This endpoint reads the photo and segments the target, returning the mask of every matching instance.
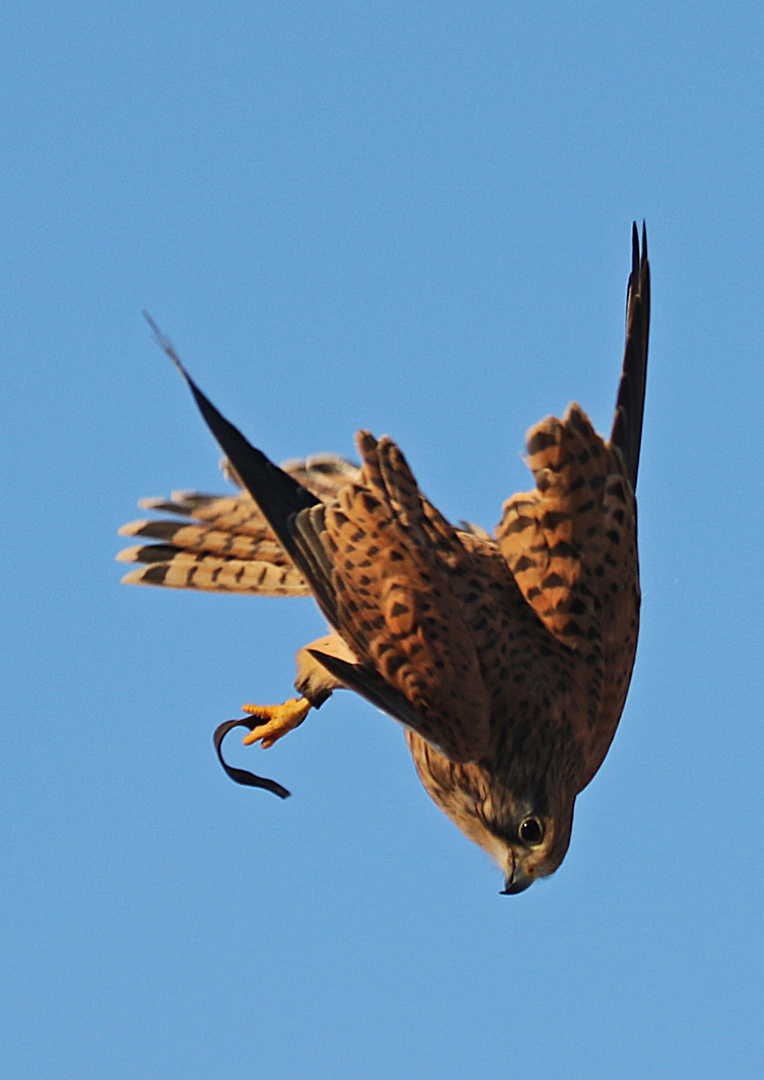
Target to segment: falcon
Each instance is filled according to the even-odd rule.
[[[278,596],[314,596],[331,632],[297,653],[296,697],[274,706],[244,705],[244,718],[225,722],[214,733],[218,757],[233,780],[288,796],[282,785],[226,764],[220,745],[235,725],[250,728],[244,742],[270,747],[339,689],[351,689],[402,724],[418,775],[432,799],[466,836],[492,855],[504,873],[506,894],[517,894],[559,867],[569,846],[575,800],[599,769],[611,743],[624,706],[636,652],[640,602],[635,491],[641,440],[649,329],[649,268],[644,224],[641,240],[634,224],[627,306],[625,351],[610,441],[597,434],[581,406],[572,403],[562,419],[547,417],[527,432],[527,459],[536,488],[506,500],[494,537],[469,523],[452,524],[424,497],[397,443],[361,430],[356,439],[361,466],[329,454],[275,465],[220,414],[187,373],[168,341],[148,318],[159,343],[184,376],[202,415],[226,456],[223,468],[241,490],[229,497],[177,491],[168,499],[142,500],[139,505],[174,518],[132,522],[119,533],[141,539],[117,558],[139,565],[124,577],[125,583]]]

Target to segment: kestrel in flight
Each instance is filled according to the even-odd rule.
[[[546,417],[527,433],[528,462],[537,487],[506,501],[494,538],[476,526],[450,524],[420,491],[402,452],[392,440],[362,431],[356,436],[361,467],[329,454],[276,466],[220,415],[187,374],[170,345],[153,325],[159,342],[184,375],[203,417],[226,455],[226,471],[242,490],[226,497],[176,491],[169,500],[142,500],[140,506],[175,515],[182,520],[135,521],[120,533],[156,542],[128,548],[118,559],[143,564],[125,576],[124,582],[213,591],[314,597],[332,632],[297,653],[297,697],[277,706],[244,706],[247,717],[221,725],[214,740],[222,763],[233,780],[288,795],[280,785],[224,763],[220,745],[225,734],[237,724],[251,728],[243,742],[271,745],[339,689],[351,689],[402,723],[419,778],[434,801],[466,835],[491,854],[505,873],[505,893],[514,894],[559,868],[569,845],[575,799],[600,768],[622,713],[636,652],[640,603],[635,492],[641,438],[649,328],[649,269],[644,225],[641,245],[634,225],[632,267],[628,285],[625,354],[610,441],[602,440],[579,405],[571,404],[562,420]]]

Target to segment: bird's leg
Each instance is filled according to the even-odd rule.
[[[314,653],[322,653],[342,659],[349,663],[357,662],[356,658],[342,639],[334,633],[313,642],[299,651],[296,658],[298,671],[295,685],[300,697],[291,699],[279,705],[270,706],[246,705],[242,706],[243,711],[264,721],[243,738],[245,746],[260,741],[266,749],[303,722],[311,708],[319,708],[335,690],[344,686],[321,663]]]
[[[243,739],[243,744],[248,745],[261,741],[263,748],[269,748],[279,739],[302,723],[312,706],[311,702],[305,697],[291,699],[279,705],[265,706],[246,704],[242,706],[242,711],[261,719],[263,723],[253,728]]]

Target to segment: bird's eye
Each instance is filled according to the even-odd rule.
[[[522,842],[531,847],[537,846],[542,842],[544,835],[544,828],[542,822],[536,817],[531,816],[523,820],[519,828],[519,836]]]

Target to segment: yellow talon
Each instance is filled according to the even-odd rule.
[[[304,697],[299,699],[291,699],[279,705],[265,706],[246,704],[242,706],[242,711],[262,719],[264,723],[256,727],[243,738],[243,745],[249,745],[261,740],[263,748],[268,749],[279,739],[302,723],[311,707],[310,701]]]

